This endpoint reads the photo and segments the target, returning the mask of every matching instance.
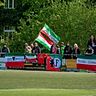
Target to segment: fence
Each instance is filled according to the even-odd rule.
[[[13,68],[18,69],[34,69],[38,70],[41,69],[39,70],[54,71],[64,71],[62,70],[67,71],[80,71],[80,69],[87,70],[89,70],[96,71],[96,56],[93,55],[89,56],[83,55],[79,55],[78,54],[77,59],[71,58],[72,59],[67,59],[63,58],[63,60],[60,54],[48,54],[42,53],[37,55],[35,54],[28,54],[18,53],[14,53],[4,54],[3,52],[3,56],[1,52],[1,54],[0,61],[0,69]],[[74,57],[74,55],[70,56],[73,57]]]
[[[2,70],[6,69],[6,63],[5,65],[6,60],[5,57],[5,53],[0,53],[0,69]]]

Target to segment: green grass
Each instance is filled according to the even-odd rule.
[[[23,89],[17,89],[19,90],[14,89],[16,90],[1,90],[0,92],[0,96],[96,96],[96,90],[86,90],[82,89],[84,90],[74,89],[75,90],[69,89],[37,89],[39,90],[35,89],[25,89],[27,90]]]
[[[68,72],[52,72],[28,71],[15,71],[17,70],[13,71],[10,70],[6,71],[0,71],[0,96],[32,96],[59,96],[57,95],[62,96],[96,96],[96,73],[90,73]]]
[[[20,88],[18,89],[27,88],[36,88],[40,89],[41,88],[56,89],[95,89],[96,87],[96,74],[94,73],[77,73],[73,72],[73,73],[68,72],[70,73],[58,72],[42,72],[38,71],[40,72],[34,71],[36,72],[32,71],[0,71],[0,80],[1,84],[0,85],[0,89],[16,89]]]

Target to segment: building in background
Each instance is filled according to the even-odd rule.
[[[1,43],[8,41],[10,38],[11,40],[13,36],[12,35],[14,31],[15,33],[15,29],[14,18],[15,20],[14,15],[17,14],[13,11],[15,11],[15,0],[2,0],[3,4],[4,5],[0,7],[0,14],[1,12],[0,16],[1,14],[0,19],[0,37],[1,41],[0,39]]]

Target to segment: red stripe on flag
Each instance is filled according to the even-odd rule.
[[[50,38],[46,36],[46,37],[41,33],[38,34],[43,38],[51,45],[53,45],[54,42],[51,40],[50,39]]]
[[[42,29],[40,32],[45,35],[49,38],[49,35]]]
[[[91,65],[81,64],[77,64],[77,68],[79,69],[83,69],[87,70],[96,71],[96,65],[93,65],[89,64]]]
[[[6,67],[9,68],[24,68],[24,62],[6,62]]]
[[[37,58],[31,58],[33,59],[27,58],[26,57],[25,61],[31,63],[36,63],[37,62]]]

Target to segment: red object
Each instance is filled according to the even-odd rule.
[[[44,64],[45,62],[46,57],[47,59],[48,54],[42,53],[37,55],[38,64]]]
[[[31,63],[37,63],[37,59],[35,58],[31,58],[33,59],[26,58],[26,60],[24,61]]]
[[[46,70],[49,71],[60,71],[60,68],[56,68],[52,67],[52,64],[50,64],[51,58],[50,56],[47,56],[46,61]]]
[[[6,62],[6,67],[9,68],[24,68],[24,62]]]
[[[83,69],[88,70],[96,71],[96,65],[89,65],[81,64],[77,64],[77,68],[79,69]]]

